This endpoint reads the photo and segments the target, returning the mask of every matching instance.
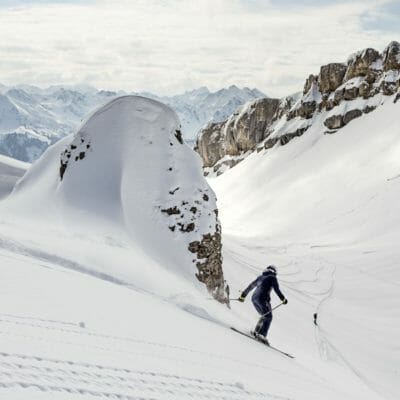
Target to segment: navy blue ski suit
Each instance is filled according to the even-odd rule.
[[[259,320],[255,329],[255,333],[262,335],[266,337],[272,320],[272,316],[270,300],[270,294],[273,288],[281,301],[284,301],[285,297],[279,288],[278,279],[277,281],[276,274],[272,271],[264,271],[262,275],[261,275],[254,281],[242,292],[242,296],[246,297],[249,292],[255,288],[256,288],[252,296],[252,302],[256,310],[261,316],[260,320]]]

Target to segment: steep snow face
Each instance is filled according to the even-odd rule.
[[[335,241],[339,238],[358,241],[390,235],[394,237],[400,233],[399,203],[394,200],[399,193],[400,155],[400,121],[398,113],[399,104],[393,102],[393,95],[374,112],[354,121],[351,125],[344,127],[335,135],[321,135],[317,125],[310,128],[308,134],[293,140],[290,146],[279,146],[253,154],[240,164],[225,173],[224,179],[209,180],[216,189],[225,222],[226,228],[254,234],[265,234],[272,237],[288,237],[325,242]],[[241,198],[240,207],[234,205],[230,198]]]
[[[225,261],[249,271],[249,277],[268,263],[275,263],[278,268],[283,290],[294,309],[287,340],[296,342],[296,348],[302,347],[300,336],[307,331],[307,321],[311,325],[313,311],[319,314],[319,326],[314,328],[314,338],[327,364],[343,363],[351,374],[355,373],[370,388],[387,399],[397,399],[400,388],[397,375],[398,365],[398,338],[400,334],[399,316],[400,252],[398,244],[400,236],[400,134],[399,102],[394,104],[392,96],[375,111],[353,121],[334,135],[321,135],[315,124],[305,135],[293,139],[289,146],[279,146],[250,155],[239,164],[218,177],[209,180],[218,197],[224,233]],[[302,307],[311,308],[303,314]],[[228,274],[231,284],[235,279]]]
[[[45,211],[54,217],[63,219],[65,225],[71,224],[84,232],[89,229],[106,234],[109,229],[125,232],[144,253],[151,254],[152,259],[190,280],[196,276],[218,300],[224,301],[224,283],[222,271],[220,227],[218,221],[215,195],[202,176],[200,160],[196,154],[183,143],[178,116],[168,107],[156,101],[136,96],[126,96],[115,99],[93,113],[74,136],[69,136],[50,148],[19,183],[9,203],[36,214]],[[27,209],[26,205],[27,198],[33,206]]]

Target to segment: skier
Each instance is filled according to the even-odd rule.
[[[268,345],[270,345],[266,337],[272,320],[272,311],[270,301],[270,295],[272,288],[284,304],[288,304],[287,300],[280,290],[276,275],[277,271],[275,266],[271,265],[264,270],[262,274],[245,289],[241,294],[238,300],[243,303],[246,297],[251,290],[256,289],[252,296],[252,302],[256,310],[261,316],[256,326],[254,331],[251,332],[254,337],[259,340]]]

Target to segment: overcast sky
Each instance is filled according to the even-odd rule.
[[[330,1],[326,0],[44,0],[0,0],[0,82],[7,85],[24,83],[39,85],[86,83],[101,88],[141,91],[146,90],[161,94],[172,94],[206,85],[212,90],[231,85],[256,87],[271,96],[283,96],[300,90],[308,74],[317,72],[322,63],[346,61],[348,55],[363,48],[372,47],[381,50],[392,40],[400,40],[400,0]]]

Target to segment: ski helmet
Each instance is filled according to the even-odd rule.
[[[275,266],[273,265],[269,265],[266,269],[265,271],[268,272],[273,272],[275,275],[277,272],[277,270]]]

